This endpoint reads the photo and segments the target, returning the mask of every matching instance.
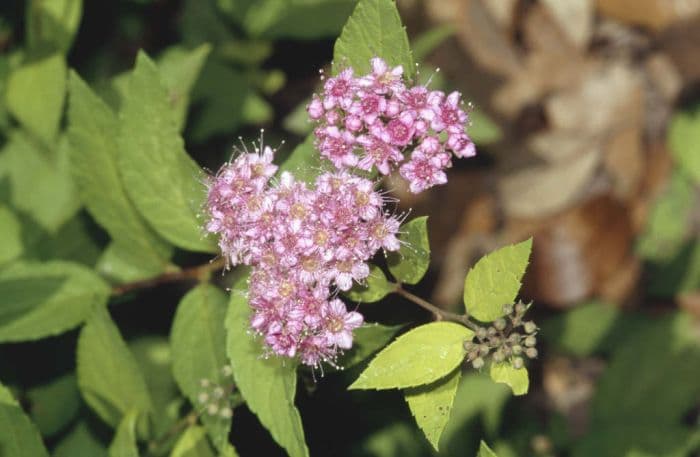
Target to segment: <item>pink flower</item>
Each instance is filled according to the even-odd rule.
[[[325,114],[325,110],[321,101],[318,96],[314,95],[311,102],[307,106],[307,112],[312,120],[317,120],[321,118]]]
[[[476,155],[476,151],[474,143],[471,140],[468,135],[461,133],[450,133],[448,136],[447,145],[454,153],[456,157],[462,158],[471,157]]]
[[[455,91],[448,95],[446,100],[441,103],[434,108],[435,115],[431,122],[431,126],[435,131],[439,132],[446,129],[450,132],[462,132],[467,121],[467,116],[465,112],[459,108],[461,98],[460,93]]]
[[[361,86],[372,90],[376,93],[381,94],[389,92],[400,92],[406,88],[402,81],[403,67],[400,65],[390,69],[384,60],[378,57],[373,57],[370,62],[372,67],[372,73],[361,78],[359,82]]]
[[[363,321],[362,315],[356,312],[348,312],[343,302],[338,299],[330,300],[326,316],[327,321],[325,338],[328,344],[334,346],[344,349],[348,349],[352,347],[352,331],[362,325]]]
[[[403,156],[397,148],[372,135],[363,135],[357,138],[357,143],[361,145],[365,154],[359,161],[357,165],[360,169],[369,171],[375,165],[379,172],[385,175],[390,174],[393,164],[403,160]]]
[[[327,158],[338,168],[342,168],[348,166],[352,167],[357,164],[357,158],[353,152],[355,140],[355,138],[349,131],[341,131],[336,127],[330,126],[317,133],[317,137],[319,141],[318,148],[322,156]]]
[[[415,150],[411,156],[411,160],[403,164],[400,168],[400,175],[409,182],[409,190],[413,193],[417,194],[437,184],[443,184],[447,182],[447,176],[443,170],[444,166],[444,159],[438,155],[434,156],[427,155],[419,150]]]
[[[337,106],[346,110],[352,102],[353,95],[356,82],[353,76],[353,68],[348,68],[340,72],[337,77],[329,78],[324,85],[324,93],[323,106],[327,111]]]

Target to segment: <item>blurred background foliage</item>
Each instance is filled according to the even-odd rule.
[[[531,366],[532,386],[528,397],[513,399],[507,389],[475,373],[463,377],[439,455],[473,455],[483,437],[500,456],[686,456],[700,453],[700,90],[700,0],[398,0],[423,80],[435,87],[461,89],[474,104],[472,134],[479,148],[479,158],[456,162],[448,184],[415,197],[391,177],[384,182],[415,215],[429,214],[433,265],[418,293],[447,309],[459,306],[464,273],[477,258],[498,246],[534,235],[533,261],[526,278],[526,289],[542,331],[540,358]],[[95,268],[115,285],[148,276],[110,250],[109,237],[84,210],[69,168],[65,124],[66,70],[72,67],[112,108],[121,106],[124,76],[141,48],[153,57],[178,109],[187,151],[201,165],[213,171],[230,157],[232,146],[261,136],[286,155],[311,131],[303,108],[319,82],[318,70],[330,67],[333,42],[354,6],[353,0],[124,0],[103,2],[71,0],[4,0],[0,7],[0,269],[18,260],[68,260]],[[55,456],[105,456],[111,433],[84,404],[77,390],[74,359],[77,331],[37,342],[0,344],[0,379],[18,396]],[[417,430],[401,397],[394,392],[344,392],[361,366],[302,385],[298,401],[312,455],[403,457],[432,455],[433,451]],[[159,401],[174,419],[183,402],[170,375],[168,334],[176,306],[189,285],[176,283],[117,298],[111,311]],[[241,455],[282,455],[252,414],[240,407],[234,419],[232,438]],[[369,320],[397,324],[430,318],[398,301],[363,309]],[[0,322],[12,317],[11,301],[29,292],[4,285],[0,299]],[[210,256],[176,251],[174,260],[180,266],[204,264]]]

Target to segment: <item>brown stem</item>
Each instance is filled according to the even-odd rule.
[[[209,263],[173,272],[164,273],[156,277],[138,281],[131,282],[116,286],[112,290],[112,295],[117,296],[122,295],[135,290],[150,288],[166,283],[193,280],[201,280],[208,277],[213,272],[221,269],[226,266],[226,258],[219,258]]]
[[[161,446],[168,442],[169,440],[188,427],[196,424],[198,415],[196,411],[194,410],[176,422],[166,431],[162,435],[148,443],[148,449],[152,454]]]
[[[459,323],[476,332],[481,327],[469,320],[468,315],[461,315],[444,310],[402,288],[400,284],[396,284],[395,290],[394,292],[434,314],[437,320],[445,320]]]

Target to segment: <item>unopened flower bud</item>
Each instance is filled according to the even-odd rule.
[[[212,403],[207,406],[207,413],[212,416],[216,415],[219,410],[218,406],[216,403]]]
[[[202,388],[206,388],[209,387],[210,383],[211,382],[207,379],[203,378],[201,379],[200,380],[200,385]]]
[[[463,346],[464,350],[468,352],[472,350],[474,347],[474,343],[470,340],[465,340],[463,344]]]
[[[490,345],[493,347],[498,347],[502,344],[503,340],[499,337],[498,336],[494,336],[494,337],[490,339]]]
[[[227,407],[225,407],[221,409],[219,413],[220,417],[227,419],[232,417],[232,412],[231,408]]]
[[[519,333],[513,333],[509,335],[508,340],[509,342],[513,344],[518,343],[520,342],[521,336]]]
[[[225,365],[222,369],[221,371],[223,376],[226,377],[228,377],[232,375],[232,367],[229,365]]]
[[[526,356],[532,359],[536,358],[538,355],[538,350],[533,347],[529,347],[531,348],[527,348],[525,351]]]
[[[528,321],[524,323],[524,328],[525,332],[529,334],[534,333],[537,329],[537,327],[535,323],[531,321]]]
[[[488,335],[487,331],[485,328],[481,327],[477,330],[476,334],[479,339],[485,339]]]
[[[487,332],[488,334],[488,336],[495,336],[497,334],[497,330],[493,327],[489,327]]]
[[[528,336],[524,341],[525,346],[530,347],[534,347],[536,344],[536,338],[533,336]]]
[[[473,361],[475,359],[479,356],[478,351],[478,349],[473,349],[468,355],[468,359],[469,361]]]
[[[198,396],[198,401],[203,404],[207,403],[207,402],[209,399],[209,395],[205,392],[201,392]]]
[[[513,354],[517,355],[521,354],[523,350],[521,345],[513,345],[511,348]]]
[[[526,306],[521,302],[520,302],[516,304],[515,309],[516,314],[521,315],[526,311]]]
[[[479,354],[482,356],[486,356],[490,352],[490,348],[485,344],[484,344],[480,346],[479,350]]]
[[[505,360],[505,355],[502,350],[498,350],[494,352],[493,356],[493,360],[498,363],[503,362],[504,358]]]
[[[477,357],[472,363],[473,368],[479,370],[477,369],[481,369],[484,365],[485,364],[484,360],[480,357]]]
[[[512,313],[513,311],[513,305],[511,304],[506,304],[505,306],[504,304],[502,310],[505,315],[508,315]]]
[[[212,393],[215,398],[219,399],[223,397],[224,395],[224,390],[222,387],[218,386],[213,390],[213,392]]]
[[[512,354],[513,353],[511,347],[506,345],[502,349],[503,352],[506,357],[510,357]]]
[[[524,362],[522,358],[520,357],[516,357],[512,360],[512,364],[515,369],[519,369],[523,368],[524,364]]]
[[[501,331],[505,329],[506,325],[506,321],[502,318],[498,318],[494,323],[494,327],[498,330]]]

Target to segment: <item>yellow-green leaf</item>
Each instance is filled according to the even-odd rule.
[[[523,367],[519,369],[514,368],[510,362],[504,362],[500,363],[492,363],[490,370],[490,376],[494,381],[508,385],[516,396],[527,394],[529,387],[529,381],[527,369]]]
[[[370,271],[369,276],[365,279],[363,284],[355,284],[352,289],[343,293],[351,300],[361,303],[368,303],[377,302],[395,290],[395,286],[388,281],[383,271],[378,267],[374,265],[370,265]]]
[[[424,216],[413,219],[401,226],[399,238],[402,243],[400,250],[397,252],[392,252],[387,258],[387,262],[391,273],[401,282],[409,284],[416,284],[422,279],[428,269],[430,261],[430,249],[428,235],[427,223],[428,217]]]

